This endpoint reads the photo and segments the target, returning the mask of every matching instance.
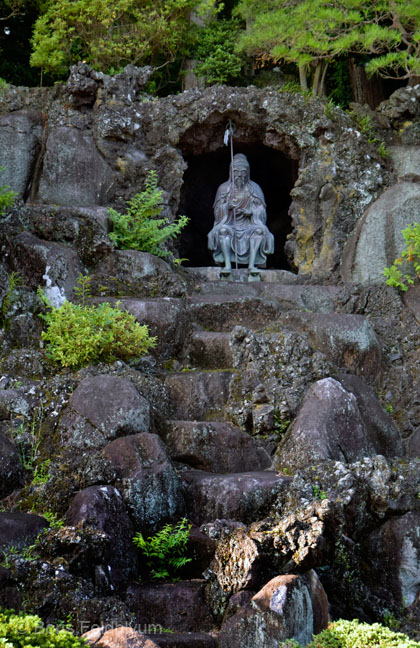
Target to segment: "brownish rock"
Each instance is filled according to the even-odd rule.
[[[297,417],[288,431],[286,439],[278,446],[273,464],[280,469],[286,466],[292,470],[310,465],[326,459],[333,459],[350,463],[367,456],[383,455],[392,456],[404,454],[404,449],[398,433],[391,419],[382,409],[374,393],[358,377],[342,375],[336,379],[331,377],[316,382],[307,392]]]
[[[224,518],[248,522],[263,518],[266,514],[280,492],[287,488],[290,478],[277,475],[273,472],[265,471],[245,472],[229,474],[220,474],[210,473],[198,470],[185,470],[182,474],[183,485],[188,516],[194,523],[199,524],[220,518]]]
[[[109,629],[105,626],[100,628],[96,628],[82,635],[89,645],[96,648],[160,648],[157,644],[149,638],[129,627],[120,627]]]
[[[144,532],[155,531],[165,523],[183,516],[185,509],[182,486],[169,458],[162,440],[156,434],[146,433],[119,438],[107,445],[103,450],[103,454],[112,464],[116,470],[117,476],[117,485],[133,518],[136,528]]]
[[[271,466],[271,459],[268,454],[255,439],[232,424],[223,422],[168,421],[162,435],[172,459],[180,461],[198,469],[218,473],[254,471],[263,470]]]
[[[101,448],[107,441],[119,436],[149,431],[150,425],[150,406],[144,397],[140,395],[132,383],[123,377],[102,374],[97,376],[85,378],[71,395],[68,404],[61,417],[60,421],[61,437],[64,443],[77,447],[92,448]]]

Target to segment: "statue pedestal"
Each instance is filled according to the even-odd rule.
[[[248,268],[244,268],[227,270],[218,266],[211,266],[207,267],[188,267],[183,269],[195,276],[208,281],[250,282],[255,281],[274,283],[290,284],[299,283],[299,277],[295,274],[289,271],[285,270],[268,269],[268,270],[256,268],[259,277],[255,279],[249,277]]]

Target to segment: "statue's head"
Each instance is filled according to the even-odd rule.
[[[238,153],[233,158],[233,162],[230,166],[230,180],[232,180],[232,175],[234,178],[235,184],[238,188],[242,188],[250,179],[250,169],[248,161],[244,154]],[[232,165],[233,167],[233,174],[232,171]]]

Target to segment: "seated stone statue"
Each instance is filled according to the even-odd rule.
[[[266,225],[266,207],[263,193],[259,185],[250,180],[250,168],[246,156],[242,154],[236,154],[233,158],[233,171],[231,163],[229,180],[221,185],[217,191],[214,204],[214,214],[215,220],[213,228],[208,235],[208,247],[213,253],[213,257],[216,263],[224,264],[225,270],[230,270],[233,262],[237,260],[238,264],[247,264],[250,272],[255,271],[255,266],[261,265],[265,266],[266,260],[266,255],[274,252],[274,238]]]

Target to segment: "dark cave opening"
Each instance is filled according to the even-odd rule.
[[[217,187],[229,178],[230,148],[225,147],[209,153],[185,156],[188,167],[184,174],[184,181],[178,213],[187,215],[190,220],[180,239],[179,249],[180,257],[188,259],[183,265],[193,267],[214,266],[215,262],[207,247],[207,235],[214,223],[213,205]],[[247,156],[251,172],[250,176],[253,181],[259,184],[263,191],[267,207],[267,225],[275,239],[275,253],[267,257],[267,269],[291,269],[283,249],[288,235],[292,229],[288,210],[291,202],[290,193],[297,179],[298,161],[290,159],[280,151],[267,147],[260,143],[234,143],[234,153],[242,153]]]

